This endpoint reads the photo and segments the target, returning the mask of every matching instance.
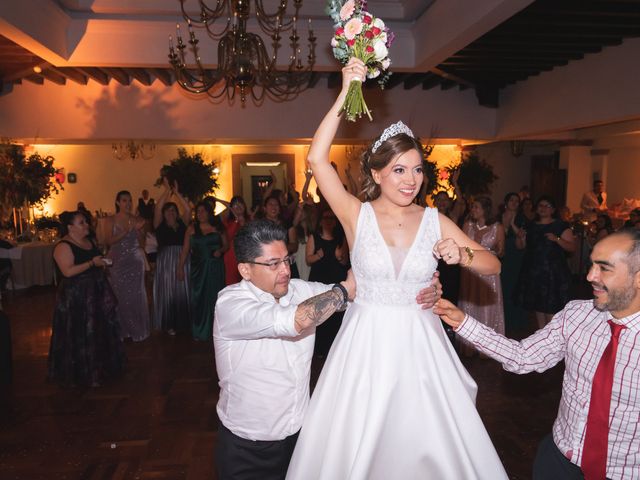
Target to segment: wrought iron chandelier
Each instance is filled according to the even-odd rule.
[[[182,16],[187,22],[189,33],[188,46],[184,42],[177,23],[175,49],[170,35],[169,60],[174,69],[178,84],[189,93],[205,94],[214,99],[226,96],[230,102],[238,92],[243,106],[250,95],[255,103],[260,104],[265,96],[279,102],[291,100],[308,87],[312,78],[312,69],[315,62],[315,38],[309,19],[308,28],[308,51],[306,67],[301,57],[300,37],[298,31],[299,12],[303,0],[293,0],[293,16],[286,16],[288,0],[279,0],[275,13],[266,13],[262,0],[254,0],[257,23],[262,31],[271,38],[272,47],[270,55],[260,35],[247,31],[251,0],[216,0],[215,7],[209,7],[204,0],[199,0],[200,10],[199,18],[190,17],[185,8],[185,0],[180,0]],[[217,67],[213,69],[206,68],[203,63],[193,25],[205,28],[209,36],[218,43]],[[277,70],[277,56],[282,36],[289,32],[290,55],[287,69]],[[195,63],[189,66],[185,60],[187,48],[193,53]],[[216,32],[216,21],[224,22],[226,17],[226,25]]]
[[[156,145],[154,144],[135,143],[134,141],[129,141],[125,143],[112,143],[112,152],[115,159],[122,160],[127,157],[133,160],[140,158],[148,160],[154,157]]]

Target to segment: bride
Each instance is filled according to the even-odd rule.
[[[364,154],[362,162],[364,204],[348,193],[330,163],[329,152],[340,121],[340,111],[351,80],[365,78],[365,67],[359,60],[352,59],[343,70],[342,91],[316,131],[307,157],[320,190],[343,225],[351,251],[352,268],[357,280],[357,295],[345,316],[311,400],[287,474],[288,479],[362,480],[367,479],[502,479],[507,477],[475,407],[476,385],[457,357],[436,315],[416,305],[415,295],[435,271],[438,258],[484,274],[498,274],[501,265],[496,257],[468,238],[451,220],[430,208],[425,209],[413,203],[423,181],[423,159],[421,146],[407,126],[399,122],[386,129]]]

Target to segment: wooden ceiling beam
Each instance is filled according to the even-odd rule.
[[[48,69],[43,69],[41,75],[50,81],[56,84],[61,85],[66,85],[66,77],[58,73],[50,68],[46,68]]]
[[[72,67],[64,67],[60,68],[51,66],[47,69],[53,72],[64,77],[81,85],[87,85],[88,81],[88,77],[87,75]]]
[[[440,86],[441,90],[445,91],[450,89],[456,86],[457,85],[456,82],[450,79],[445,79],[441,82]]]
[[[422,88],[423,90],[427,90],[431,89],[435,87],[441,83],[443,79],[437,75],[433,74],[431,76],[424,80],[423,80],[422,84]]]
[[[143,68],[125,68],[127,69],[122,69],[128,76],[132,77],[140,83],[146,86],[150,86],[152,82],[151,75]]]
[[[475,86],[470,82],[465,79],[460,77],[453,73],[444,70],[438,67],[433,67],[430,71],[435,74],[445,79],[449,79],[459,84],[467,85],[471,87]]]
[[[394,72],[388,79],[384,87],[386,89],[391,89],[401,84],[408,78],[409,74],[401,72]]]
[[[166,86],[170,86],[174,84],[173,73],[172,75],[173,70],[169,68],[164,69],[162,68],[151,68],[147,70],[152,74],[162,83]]]
[[[410,74],[405,78],[403,87],[406,91],[416,87],[425,81],[429,76],[434,74],[428,73],[414,73]]]
[[[129,86],[131,83],[131,79],[127,72],[121,68],[110,67],[112,68],[102,68],[102,70],[114,79],[119,83],[124,86]]]
[[[23,77],[27,80],[35,84],[39,85],[43,85],[44,83],[44,78],[42,75],[36,74],[32,74],[28,76]]]
[[[105,86],[109,84],[109,76],[103,71],[99,68],[93,67],[79,67],[76,69],[80,72],[86,74],[90,78],[100,84]]]

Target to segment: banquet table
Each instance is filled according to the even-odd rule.
[[[26,288],[36,285],[48,285],[55,283],[56,277],[53,256],[53,252],[55,244],[38,241],[29,243],[22,244],[10,249],[0,249],[0,258],[11,258],[12,266],[11,278],[16,289]]]

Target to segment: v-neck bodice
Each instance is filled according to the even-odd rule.
[[[415,304],[415,297],[418,291],[428,285],[438,263],[433,255],[433,245],[441,237],[437,209],[426,208],[413,242],[400,266],[396,270],[391,253],[382,236],[371,203],[362,203],[356,229],[356,236],[351,257],[352,267],[358,284],[356,302],[391,304]]]

